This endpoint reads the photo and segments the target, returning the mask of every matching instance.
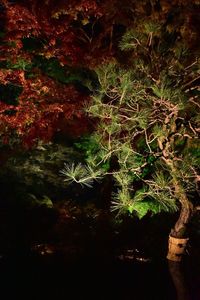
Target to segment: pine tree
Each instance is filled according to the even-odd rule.
[[[126,57],[120,61],[113,60],[110,64],[102,65],[96,69],[99,81],[99,89],[93,93],[92,102],[87,106],[86,111],[90,117],[98,121],[94,132],[90,138],[90,142],[97,145],[94,151],[90,152],[87,158],[87,167],[75,166],[65,168],[62,173],[67,180],[90,186],[95,179],[99,180],[103,176],[111,174],[117,187],[117,191],[113,195],[111,210],[116,211],[120,214],[125,212],[132,213],[136,212],[141,219],[147,212],[157,213],[162,210],[169,211],[179,210],[180,214],[179,218],[171,232],[170,237],[177,238],[185,238],[187,225],[197,208],[194,206],[199,203],[194,198],[199,194],[199,170],[200,154],[198,149],[200,125],[199,120],[199,84],[200,61],[197,53],[190,53],[188,42],[181,33],[182,25],[174,30],[165,22],[143,20],[133,28],[128,29],[122,38],[119,47]],[[117,161],[116,169],[110,171],[109,164],[114,156]],[[180,256],[173,253],[167,256],[172,260],[179,260]]]

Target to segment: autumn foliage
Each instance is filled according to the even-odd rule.
[[[74,17],[67,16],[61,23],[58,19],[60,15],[51,9],[52,5],[47,3],[43,6],[35,1],[27,3],[19,2],[11,3],[5,0],[1,8],[2,19],[5,21],[2,23],[1,58],[1,64],[3,67],[0,71],[0,84],[5,94],[5,89],[10,90],[7,96],[13,98],[14,88],[21,91],[14,101],[8,98],[0,100],[0,112],[1,116],[0,121],[1,139],[5,143],[15,139],[19,139],[27,146],[31,146],[39,139],[46,140],[50,140],[56,132],[63,129],[63,123],[71,129],[74,133],[79,134],[85,130],[87,125],[81,109],[84,102],[88,100],[88,95],[78,91],[73,84],[66,84],[45,74],[38,66],[33,65],[33,61],[36,55],[48,60],[53,57],[57,59],[61,65],[68,64],[73,65],[77,63],[77,60],[82,58],[81,49],[75,41],[75,32],[70,28],[70,23]],[[29,42],[33,41],[34,49],[25,49],[25,40]],[[94,9],[90,4],[91,8],[86,6],[83,10]],[[60,6],[60,14],[64,13]]]
[[[144,20],[152,18],[163,23],[167,22],[169,33],[178,22],[182,36],[195,48],[198,32],[198,16],[199,8],[198,1],[176,1],[171,4],[167,1],[146,1],[124,0],[122,6],[122,1],[116,0],[74,0],[70,1],[58,0],[48,0],[44,1],[34,0],[21,0],[15,1],[1,0],[0,5],[1,22],[0,27],[0,89],[2,93],[0,100],[0,133],[1,141],[5,143],[16,140],[21,141],[27,146],[33,145],[38,139],[51,140],[57,131],[62,131],[65,126],[71,134],[79,135],[87,130],[89,125],[84,115],[82,108],[89,99],[90,92],[86,89],[77,89],[77,79],[69,80],[70,74],[66,72],[66,68],[84,68],[90,71],[98,65],[109,61],[114,58],[123,60],[118,45],[121,38],[126,29],[137,25],[138,20]],[[56,59],[58,69],[64,72],[62,76],[46,72],[39,60],[48,63]]]

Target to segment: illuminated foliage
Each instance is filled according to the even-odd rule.
[[[122,52],[119,61],[115,58],[109,63],[95,67],[99,82],[98,91],[94,91],[92,101],[87,105],[86,110],[88,116],[96,121],[95,131],[89,140],[95,142],[99,146],[92,149],[86,159],[87,165],[96,172],[100,170],[102,175],[112,175],[118,191],[113,194],[112,209],[122,213],[126,212],[130,213],[137,212],[138,216],[142,217],[149,211],[155,213],[162,210],[169,211],[174,211],[180,208],[180,219],[175,226],[174,235],[181,236],[189,219],[194,211],[193,198],[199,191],[199,154],[194,149],[199,135],[199,78],[200,63],[198,50],[191,47],[197,44],[197,28],[191,24],[187,32],[191,33],[189,38],[184,29],[192,22],[192,8],[195,16],[194,7],[189,6],[188,19],[184,22],[180,9],[174,11],[172,6],[163,6],[155,11],[150,11],[148,18],[143,13],[143,18],[137,20],[134,26],[130,26],[124,34],[119,45]],[[109,163],[115,157],[116,163],[114,169],[106,170],[102,168],[105,163]],[[73,181],[72,173],[68,172],[71,168],[66,168],[65,176],[69,182]],[[87,176],[81,178],[81,182],[91,184],[91,177]],[[183,14],[187,11],[183,4]],[[176,27],[172,27],[176,17]],[[82,173],[80,164],[78,170]],[[155,16],[155,20],[149,18]],[[193,150],[192,155],[190,146]]]
[[[139,57],[143,59],[143,68],[152,68],[150,73],[156,81],[158,78],[159,68],[157,61],[161,64],[168,64],[166,56],[172,51],[177,68],[184,69],[185,65],[179,58],[182,52],[186,53],[188,48],[197,51],[197,40],[199,24],[199,1],[174,1],[172,5],[167,1],[145,1],[125,0],[122,5],[120,0],[110,1],[87,0],[59,1],[18,0],[14,1],[2,0],[0,10],[1,17],[0,32],[0,87],[2,94],[0,101],[0,115],[1,140],[6,142],[17,139],[31,145],[38,139],[42,138],[47,140],[52,138],[56,132],[66,127],[71,135],[79,135],[87,129],[87,122],[81,109],[89,99],[88,95],[92,93],[94,78],[85,76],[100,65],[106,64],[114,58],[125,64],[136,64],[140,67]],[[183,83],[189,88],[189,82],[194,80],[193,73],[189,71],[181,74],[187,80]],[[169,46],[175,40],[180,40],[180,46],[172,50]],[[84,85],[85,89],[77,89],[77,83]],[[86,70],[84,76],[79,76],[79,71]],[[128,51],[125,55],[119,48],[119,39],[121,49]],[[158,47],[161,51],[157,57],[158,49]],[[182,40],[187,43],[184,47]]]

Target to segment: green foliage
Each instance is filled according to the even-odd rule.
[[[127,51],[127,61],[122,65],[114,60],[97,68],[96,72],[98,76],[99,88],[92,96],[92,100],[86,108],[86,113],[97,122],[95,130],[91,137],[90,144],[81,144],[85,152],[88,166],[96,172],[101,169],[102,164],[109,162],[114,157],[117,162],[113,171],[105,170],[100,176],[112,175],[117,191],[113,193],[111,209],[121,214],[128,212],[129,214],[136,213],[141,218],[149,212],[153,214],[161,211],[174,212],[179,208],[179,203],[181,197],[180,190],[186,198],[188,191],[195,191],[194,181],[198,176],[199,151],[195,146],[199,130],[198,106],[197,96],[190,97],[188,85],[197,79],[191,79],[188,84],[188,78],[199,78],[199,69],[196,65],[197,59],[191,64],[191,58],[184,40],[177,39],[177,34],[173,29],[170,31],[167,23],[141,20],[135,27],[127,30],[119,45],[121,51]],[[69,182],[76,181],[81,183],[89,178],[88,172],[82,173],[80,180],[73,177],[68,168]],[[192,90],[198,91],[196,85]]]
[[[63,191],[70,190],[66,188],[66,184],[61,176],[58,176],[60,170],[63,166],[64,162],[72,163],[72,157],[74,162],[82,160],[82,155],[71,147],[64,145],[53,143],[44,143],[40,142],[34,149],[27,151],[20,151],[12,155],[0,170],[0,182],[7,182],[7,178],[9,178],[9,186],[4,187],[9,190],[11,185],[12,187],[15,198],[22,198],[26,201],[29,201],[28,194],[33,194],[41,201],[43,195],[54,198],[59,196]]]
[[[44,195],[42,199],[38,199],[35,195],[31,194],[28,195],[29,199],[29,205],[36,206],[44,206],[48,208],[53,208],[53,203],[52,201],[48,196]]]
[[[189,159],[190,161],[192,157],[194,160],[194,162],[196,166],[200,165],[200,140],[198,139],[194,139],[194,140],[189,142],[187,148],[185,148],[183,153],[187,156],[189,156]]]
[[[69,165],[65,164],[63,169],[60,172],[61,175],[65,177],[64,181],[68,183],[73,183],[73,182],[77,183],[82,185],[80,186],[92,187],[92,185],[95,180],[97,181],[101,179],[102,177],[102,175],[101,170],[96,170],[96,171],[89,166],[85,166],[80,163],[75,165],[75,163],[73,163]]]
[[[98,143],[95,139],[94,136],[90,135],[92,136],[87,136],[80,138],[80,140],[74,143],[74,145],[77,149],[81,150],[85,157],[85,159],[86,159],[91,156],[95,155],[99,149],[100,148]]]
[[[32,67],[32,63],[21,58],[20,58],[14,63],[13,63],[10,61],[7,62],[6,67],[6,68],[11,69],[21,70],[25,71],[29,71]]]
[[[90,136],[85,136],[81,138],[74,144],[75,148],[76,150],[76,148],[82,152],[84,157],[85,162],[89,165],[94,167],[98,165],[98,167],[102,169],[102,172],[104,172],[108,171],[110,167],[110,163],[109,159],[105,160],[104,161],[105,153],[102,149],[99,143],[100,142],[97,138],[95,134],[91,134]]]
[[[139,218],[141,219],[143,217],[149,212],[152,214],[156,214],[160,212],[161,210],[160,206],[159,205],[156,201],[151,201],[150,200],[146,201],[136,202],[134,206],[134,210],[136,211]]]
[[[73,83],[78,84],[84,86],[84,87],[92,90],[96,83],[96,74],[89,69],[85,68],[77,67],[66,66],[68,65],[62,66],[57,58],[50,58],[48,59],[42,56],[38,55],[34,58],[33,62],[33,66],[34,66],[42,70],[45,74],[54,79],[57,80],[62,83],[67,84]]]
[[[37,56],[34,61],[34,65],[38,67],[47,75],[63,83],[69,83],[71,80],[72,79],[67,76],[66,77],[66,72],[57,59],[53,58],[49,59],[47,59],[41,56]]]
[[[135,190],[135,192],[133,188],[134,184],[133,178],[125,173],[120,172],[113,175],[116,181],[120,188],[118,189],[117,193],[113,194],[113,199],[111,209],[113,211],[118,211],[119,214],[123,214],[127,212],[132,213],[134,212],[137,213],[138,217],[141,218],[150,211],[153,214],[159,213],[161,211],[173,212],[178,209],[176,201],[173,197],[170,191],[169,185],[169,181],[165,178],[163,174],[158,173],[154,176],[153,180],[146,180],[143,188]]]
[[[126,196],[127,194],[127,189],[128,189],[132,182],[132,177],[129,173],[125,172],[117,172],[113,174],[113,176],[117,185],[122,188],[123,192],[124,191],[126,190]]]
[[[111,209],[113,211],[117,211],[119,215],[128,213],[130,214],[134,213],[140,218],[144,217],[148,212],[152,214],[156,214],[162,211],[173,212],[177,210],[177,206],[176,206],[175,202],[169,202],[169,198],[166,202],[166,196],[165,198],[165,202],[163,198],[162,200],[162,195],[158,197],[155,195],[146,187],[143,188],[138,190],[131,197],[131,192],[124,184],[123,188],[113,195],[113,199]]]
[[[134,30],[135,29],[129,29],[131,30],[127,30],[125,34],[124,34],[120,43],[119,44],[120,49],[123,51],[127,51],[132,50],[140,46],[140,41],[143,37],[141,33]]]

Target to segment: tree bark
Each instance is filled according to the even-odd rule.
[[[189,300],[189,294],[186,282],[185,281],[184,275],[181,269],[181,267],[180,263],[172,261],[169,260],[168,263],[169,272],[170,274],[175,287],[177,296],[177,300]]]
[[[169,165],[171,169],[172,179],[173,184],[174,188],[174,193],[175,197],[180,200],[179,201],[181,206],[179,218],[175,224],[174,228],[171,230],[168,243],[168,250],[167,259],[173,261],[180,262],[182,259],[183,254],[185,253],[185,249],[187,245],[188,240],[187,235],[187,226],[192,216],[194,208],[193,207],[192,203],[190,202],[184,189],[179,178],[181,178],[179,172],[175,167],[172,160],[171,160]]]

